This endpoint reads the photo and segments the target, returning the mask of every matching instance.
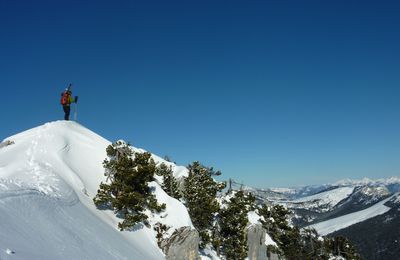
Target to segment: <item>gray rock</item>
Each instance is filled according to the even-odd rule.
[[[0,148],[1,148],[14,144],[14,142],[12,141],[6,140],[8,141],[5,141],[0,143]]]
[[[279,257],[277,254],[271,253],[268,255],[270,256],[266,258],[269,260],[284,260],[284,258]]]
[[[248,257],[249,260],[254,260],[267,259],[267,249],[265,243],[265,237],[266,233],[262,226],[257,224],[249,226],[247,232]]]
[[[199,259],[198,253],[199,247],[199,236],[198,231],[189,227],[181,227],[174,232],[169,238],[162,241],[161,243],[161,247],[166,256],[166,260],[195,260]]]
[[[277,260],[281,259],[277,254],[271,253],[267,254],[267,247],[265,243],[266,231],[260,224],[253,224],[248,227],[247,234],[248,255],[248,259],[251,260],[266,260],[264,259],[273,260]]]

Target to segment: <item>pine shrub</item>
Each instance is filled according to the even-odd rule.
[[[134,153],[128,145],[122,142],[117,142],[107,147],[106,151],[109,158],[104,160],[103,165],[105,169],[105,175],[107,179],[106,183],[101,183],[97,194],[93,200],[97,207],[110,207],[119,215],[124,219],[118,225],[121,231],[132,227],[138,223],[146,221],[148,217],[144,212],[147,208],[152,211],[160,212],[165,208],[165,204],[159,205],[156,199],[148,185],[149,182],[154,180],[154,174],[156,170],[156,166],[154,161],[151,157],[151,153]]]
[[[156,170],[156,174],[163,177],[163,182],[162,187],[165,192],[170,196],[176,199],[180,199],[181,195],[179,190],[178,183],[176,179],[173,174],[172,166],[168,167],[165,163],[161,163],[160,166],[158,166]]]
[[[247,233],[246,229],[248,222],[248,212],[254,207],[254,203],[255,199],[251,194],[245,195],[243,191],[237,191],[227,204],[225,208],[221,209],[219,216],[219,222],[220,230],[222,251],[225,255],[227,259],[233,259],[238,260],[247,258],[248,245],[247,247]]]
[[[276,243],[281,251],[279,254],[288,260],[307,259],[313,259],[326,260],[331,259],[332,256],[340,256],[346,259],[352,259],[357,260],[361,258],[354,247],[346,238],[342,237],[327,238],[321,239],[315,229],[306,229],[300,230],[298,226],[291,227],[287,220],[289,217],[290,211],[280,205],[271,206],[263,205],[258,211],[261,217],[263,217],[261,221],[264,227]]]
[[[220,183],[213,179],[213,176],[221,174],[213,170],[213,168],[208,168],[202,165],[198,162],[195,162],[188,166],[189,173],[184,183],[184,199],[193,224],[198,231],[201,240],[200,247],[204,248],[207,244],[211,242],[211,236],[216,213],[219,211],[219,204],[216,198],[218,192],[225,188],[225,183]]]

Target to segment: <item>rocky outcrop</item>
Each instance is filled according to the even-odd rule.
[[[279,260],[280,258],[276,254],[269,252],[267,252],[267,248],[265,239],[266,237],[266,232],[262,225],[258,224],[253,224],[248,227],[247,234],[248,255],[248,259],[251,260],[266,260],[264,259],[273,260]]]
[[[12,141],[6,140],[8,141],[0,142],[0,148],[1,148],[14,144],[14,142]]]
[[[267,258],[265,259],[270,260],[285,260],[285,259],[278,256],[277,254],[273,253],[267,253]]]
[[[249,226],[247,232],[248,257],[249,260],[253,260],[266,259],[266,255],[267,251],[265,241],[265,235],[266,233],[262,226],[257,224],[252,224],[254,225]]]
[[[189,227],[181,227],[174,232],[168,239],[164,239],[161,243],[161,248],[165,254],[167,260],[195,260],[199,259],[198,253],[199,247],[199,236],[198,231]]]

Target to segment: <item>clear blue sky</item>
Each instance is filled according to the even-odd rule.
[[[79,122],[111,141],[124,139],[161,156],[167,155],[182,166],[196,160],[220,170],[225,178],[232,178],[257,187],[289,186],[332,182],[344,178],[400,176],[400,3],[396,1],[207,1],[12,1],[0,0],[0,85],[2,93],[0,139],[47,122],[64,118],[59,102],[60,93],[70,82],[74,84],[73,92],[80,97]]]

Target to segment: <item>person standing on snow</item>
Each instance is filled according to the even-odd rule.
[[[65,120],[69,120],[70,112],[70,107],[71,103],[77,103],[78,97],[79,96],[75,96],[75,98],[72,97],[72,93],[71,88],[72,84],[69,84],[68,89],[67,87],[63,93],[61,93],[61,104],[63,107],[64,112],[65,114],[64,118]]]

